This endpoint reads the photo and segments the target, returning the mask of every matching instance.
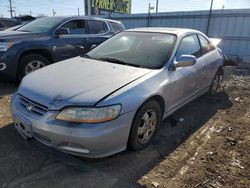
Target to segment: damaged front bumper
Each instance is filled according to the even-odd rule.
[[[59,111],[49,111],[44,115],[39,117],[36,115],[30,112],[19,103],[18,98],[15,94],[12,98],[11,107],[12,116],[15,123],[15,126],[19,133],[26,139],[30,138],[34,138],[46,145],[50,146],[67,153],[80,156],[95,158],[108,156],[116,153],[126,149],[130,128],[135,112],[131,112],[121,115],[117,118],[111,121],[97,124],[80,124],[72,123],[56,120],[55,118]]]

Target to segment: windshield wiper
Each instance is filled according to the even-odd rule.
[[[26,32],[30,32],[32,31],[24,30],[19,30],[19,29],[16,31]]]
[[[92,57],[87,54],[83,55],[84,58],[88,58],[92,59]]]
[[[87,54],[83,55],[82,57],[90,59],[99,60],[99,58],[96,58],[91,56]]]
[[[105,61],[109,62],[123,65],[127,65],[131,66],[138,67],[142,68],[142,66],[140,65],[128,63],[118,59],[114,58],[98,58],[98,60]]]

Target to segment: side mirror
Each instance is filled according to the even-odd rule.
[[[196,57],[192,55],[184,55],[180,56],[174,64],[175,68],[182,67],[186,67],[194,65],[196,62]]]
[[[61,35],[68,35],[70,33],[68,28],[61,27],[57,29],[55,33],[55,34],[57,37]]]

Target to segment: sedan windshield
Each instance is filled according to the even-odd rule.
[[[171,50],[175,42],[176,36],[171,34],[156,33],[142,32],[123,32],[113,37],[100,45],[88,53],[85,57],[114,63],[134,66],[154,69],[162,67],[162,66],[167,59],[172,50]]]
[[[25,25],[18,29],[18,31],[31,32],[39,33],[43,32],[47,32],[51,29],[62,20],[62,18],[54,17],[45,17],[43,18],[37,19]]]

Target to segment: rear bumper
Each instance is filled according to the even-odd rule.
[[[130,129],[135,112],[131,112],[121,115],[114,120],[108,122],[96,124],[75,124],[56,120],[55,118],[58,112],[48,112],[43,116],[39,118],[35,117],[29,112],[25,109],[20,106],[15,99],[12,99],[11,108],[12,113],[14,122],[17,122],[17,118],[23,122],[29,122],[30,126],[30,132],[31,132],[29,137],[33,137],[45,145],[53,147],[64,152],[76,155],[85,157],[96,158],[108,156],[117,153],[126,149],[129,135]]]

